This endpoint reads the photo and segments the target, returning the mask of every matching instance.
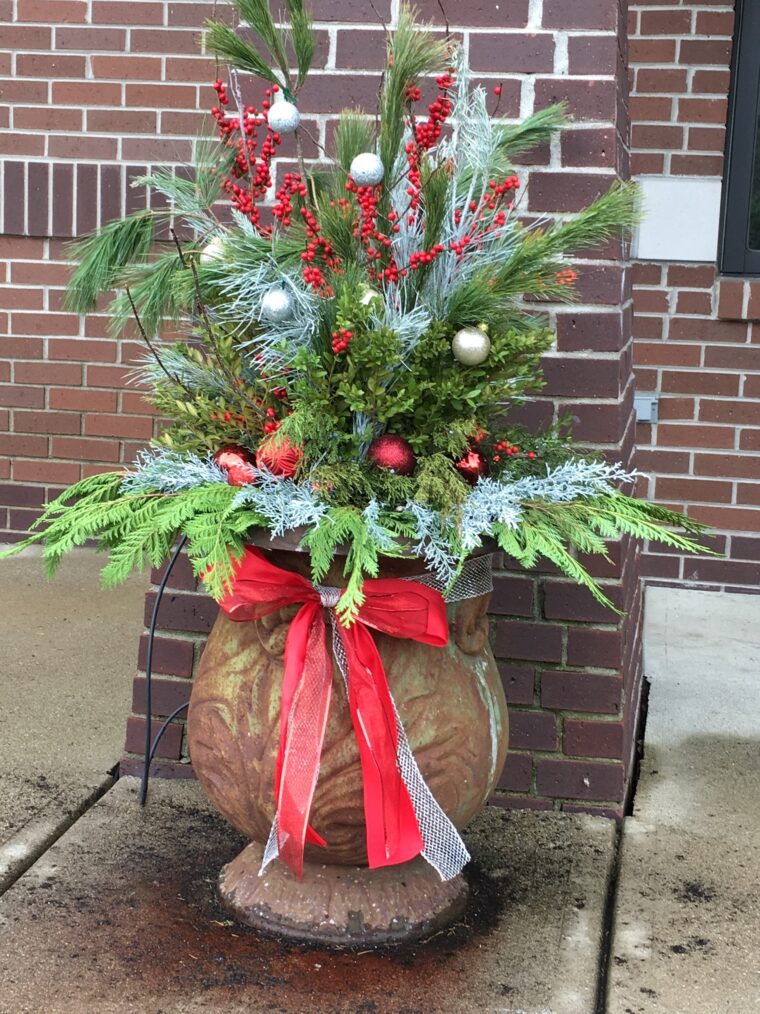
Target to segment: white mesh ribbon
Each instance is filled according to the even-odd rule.
[[[394,700],[393,702],[397,733],[397,746],[396,755],[399,772],[407,790],[413,807],[423,842],[422,856],[438,873],[442,880],[450,880],[459,874],[471,857],[456,828],[436,800],[424,779],[414,756]],[[461,574],[451,588],[447,589],[431,575],[415,576],[406,579],[433,587],[443,594],[446,602],[455,602],[489,593],[492,589],[491,555],[472,558],[466,563]],[[323,606],[330,610],[332,622],[332,647],[334,656],[348,694],[350,674],[335,612],[342,589],[317,586]],[[275,816],[263,856],[260,871],[262,876],[269,863],[279,855],[277,814]],[[314,720],[319,719],[315,711]]]

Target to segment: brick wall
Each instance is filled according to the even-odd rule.
[[[652,474],[644,491],[715,527],[714,547],[727,555],[727,559],[694,558],[658,551],[646,554],[642,571],[652,580],[731,590],[755,591],[760,579],[760,282],[719,276],[714,262],[668,263],[640,262],[634,267],[635,355],[637,389],[659,395],[659,423],[637,426],[640,467]],[[732,4],[659,2],[655,6],[635,2],[629,10],[632,141],[632,171],[640,176],[722,178],[734,12]]]
[[[129,209],[140,196],[126,187],[130,178],[154,162],[188,160],[201,111],[213,103],[214,62],[197,53],[198,25],[214,9],[211,3],[92,0],[0,0],[0,149],[4,198],[0,274],[4,337],[0,357],[1,526],[7,539],[19,538],[44,498],[83,473],[121,466],[151,434],[155,421],[137,394],[126,386],[127,372],[139,349],[130,338],[111,338],[103,312],[83,320],[62,312],[63,240]],[[640,594],[637,547],[629,543],[612,546],[611,563],[592,562],[614,600],[628,612],[623,619],[597,606],[588,595],[550,573],[527,574],[498,570],[492,634],[512,709],[512,751],[500,785],[505,805],[621,810],[627,790],[640,691]],[[480,1],[450,9],[451,28],[463,37],[475,73],[489,85],[502,83],[501,112],[513,118],[564,98],[577,123],[520,171],[529,185],[527,211],[546,214],[576,210],[628,171],[624,19],[615,0],[514,0],[500,4]],[[581,304],[556,312],[557,349],[546,357],[547,390],[523,414],[534,425],[569,412],[579,438],[631,463],[634,443],[630,283],[625,251],[614,245],[579,261]],[[319,42],[315,73],[301,105],[314,135],[324,141],[336,111],[355,101],[374,109],[383,31],[359,0],[316,0]],[[188,696],[195,664],[214,616],[214,606],[195,586],[184,561],[173,578],[161,615],[153,721],[160,721]],[[142,700],[143,678],[137,675],[124,770],[135,770],[145,728]],[[180,719],[162,744],[158,766],[163,773],[188,773]],[[444,27],[438,0],[424,0],[421,12]],[[389,21],[393,13],[388,0],[375,0],[379,16]]]

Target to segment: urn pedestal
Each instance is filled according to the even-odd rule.
[[[444,883],[424,859],[374,870],[367,869],[361,764],[342,678],[334,663],[333,692],[310,823],[328,844],[326,848],[307,845],[302,882],[277,859],[259,876],[262,852],[274,817],[274,771],[279,742],[280,704],[285,638],[298,606],[291,606],[252,622],[233,622],[220,612],[206,646],[193,688],[188,719],[188,735],[193,766],[206,793],[225,818],[253,842],[220,873],[221,898],[235,917],[254,927],[291,938],[332,944],[379,944],[422,937],[461,914],[468,890],[462,875]],[[500,678],[488,641],[488,593],[448,605],[450,640],[444,649],[373,632],[392,693],[419,768],[435,798],[459,830],[483,807],[497,782],[506,756],[508,733],[507,707]],[[268,554],[275,565],[308,576],[308,558],[302,553],[277,548]],[[423,564],[416,560],[389,560],[380,577],[412,576],[423,573]],[[337,566],[324,583],[339,586],[343,579]]]

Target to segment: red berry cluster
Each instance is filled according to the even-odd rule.
[[[215,412],[210,413],[210,419],[214,421],[220,421],[226,423],[233,421],[244,424],[246,423],[246,418],[242,415],[235,415],[229,411],[226,411],[222,414]]]
[[[428,121],[415,125],[415,138],[420,149],[425,150],[432,148],[440,138],[442,131],[443,125],[453,110],[453,102],[448,94],[455,82],[454,76],[450,71],[436,78],[439,95],[428,107]]]
[[[445,251],[445,246],[439,243],[428,250],[416,251],[410,255],[409,269],[415,271],[424,266],[433,262],[437,256]]]
[[[280,423],[276,418],[276,412],[274,408],[268,407],[266,413],[268,420],[265,424],[263,429],[265,434],[271,434],[275,432],[279,429]]]
[[[512,457],[522,454],[521,449],[519,445],[510,444],[506,439],[494,445],[493,462],[498,463],[501,459],[502,455],[506,457]],[[537,453],[533,451],[529,451],[523,455],[529,459],[534,459],[538,457]]]
[[[354,336],[353,330],[342,328],[332,332],[332,351],[336,356],[347,349],[350,342]]]
[[[292,219],[293,197],[297,196],[303,199],[307,194],[307,188],[299,173],[289,172],[284,175],[283,183],[276,193],[276,202],[272,209],[273,217],[279,221],[284,228],[290,226]]]
[[[565,269],[558,272],[556,276],[558,282],[562,285],[572,285],[576,281],[578,276],[576,271],[572,269]]]
[[[235,157],[231,171],[231,177],[224,181],[223,188],[229,195],[234,206],[249,217],[257,228],[260,224],[260,211],[256,204],[265,194],[271,185],[271,162],[281,141],[280,135],[267,127],[259,155],[257,152],[259,128],[267,122],[267,115],[272,94],[278,90],[278,85],[267,89],[260,114],[254,105],[249,105],[239,116],[227,117],[225,110],[229,100],[225,86],[220,79],[213,83],[220,105],[211,109],[222,141],[231,149],[235,150]],[[247,177],[247,185],[243,186],[234,181]]]

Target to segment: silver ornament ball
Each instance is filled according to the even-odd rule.
[[[452,351],[456,360],[465,366],[474,366],[479,365],[486,361],[490,353],[491,343],[487,334],[478,327],[464,327],[456,333],[452,341]]]
[[[268,123],[270,128],[274,131],[280,134],[288,134],[294,132],[298,127],[300,123],[300,113],[297,107],[292,103],[284,99],[280,99],[271,106],[268,113]]]
[[[224,239],[220,236],[214,236],[203,248],[200,254],[200,264],[207,264],[216,261],[220,261],[224,259]]]
[[[384,176],[384,167],[380,158],[372,152],[365,152],[356,156],[352,161],[350,167],[350,175],[357,186],[373,186],[379,184]]]
[[[292,317],[294,303],[292,294],[284,288],[273,288],[266,293],[262,300],[261,307],[261,317],[272,323],[280,323]]]

